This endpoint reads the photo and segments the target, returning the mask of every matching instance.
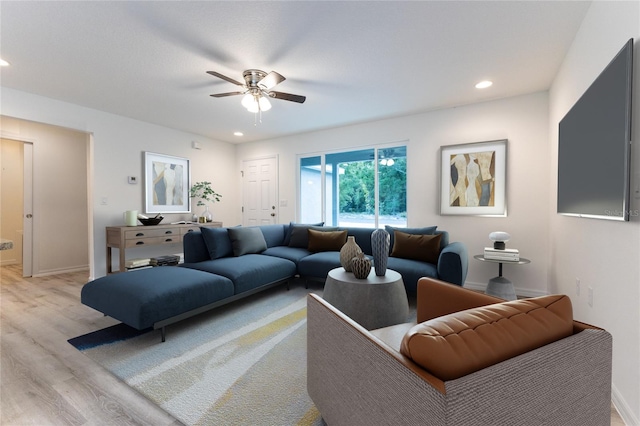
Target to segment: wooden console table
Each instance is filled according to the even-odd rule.
[[[222,222],[210,222],[202,224],[175,224],[148,226],[120,226],[106,227],[106,254],[107,274],[113,273],[112,266],[112,249],[115,248],[119,249],[119,271],[125,273],[126,249],[135,247],[152,246],[166,244],[181,243],[184,235],[190,232],[198,231],[201,226],[212,227],[222,227]]]

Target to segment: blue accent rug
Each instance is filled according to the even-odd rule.
[[[81,351],[94,348],[101,345],[110,344],[127,340],[149,332],[154,330],[151,328],[143,330],[138,330],[127,325],[120,323],[100,330],[67,340],[69,343],[77,349]]]

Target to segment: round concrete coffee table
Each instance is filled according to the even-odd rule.
[[[385,276],[376,276],[373,267],[367,279],[357,279],[352,272],[347,272],[341,267],[330,271],[326,280],[323,294],[323,298],[365,328],[370,330],[406,322],[409,310],[407,296],[402,277],[398,272],[387,269]]]

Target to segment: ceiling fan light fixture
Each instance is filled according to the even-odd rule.
[[[246,94],[245,94],[241,102],[242,106],[249,110],[250,110],[255,104],[257,109],[257,102],[256,102],[253,94],[252,93],[248,93]]]
[[[251,93],[247,93],[242,99],[241,103],[248,111],[252,113],[256,113],[260,111],[267,111],[271,109],[271,104],[269,100],[262,94]]]
[[[258,101],[259,105],[259,109],[262,111],[268,111],[270,108],[271,110],[271,104],[269,100],[264,96],[260,96],[259,100]]]
[[[260,111],[259,106],[260,105],[256,102],[254,102],[246,109],[251,113],[257,113]]]
[[[243,83],[214,71],[208,71],[206,73],[241,87],[242,91],[229,92],[212,94],[210,96],[218,98],[239,95],[243,95],[241,103],[248,111],[257,115],[263,112],[271,109],[271,103],[269,98],[277,99],[299,103],[304,103],[307,97],[276,91],[271,91],[272,88],[286,80],[285,77],[274,71],[267,73],[263,71],[254,69],[250,69],[243,72],[243,76],[245,83]]]

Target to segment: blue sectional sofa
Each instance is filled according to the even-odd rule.
[[[161,267],[105,276],[84,285],[81,294],[81,302],[138,330],[149,328],[160,329],[164,342],[167,325],[286,282],[295,277],[324,281],[330,270],[341,266],[339,250],[349,236],[353,236],[365,254],[371,257],[371,234],[374,228],[343,228],[296,224],[248,227],[216,228],[203,227],[200,232],[190,232],[183,237],[185,263],[177,267]],[[392,251],[387,267],[401,273],[408,294],[415,294],[418,280],[423,277],[431,277],[462,286],[466,278],[468,261],[466,248],[459,242],[450,243],[448,232],[433,228],[387,228],[392,238]],[[428,239],[430,246],[411,246],[411,241]]]
[[[266,274],[285,269],[290,278],[296,276],[303,278],[324,281],[329,271],[340,266],[339,251],[340,244],[333,250],[314,251],[309,249],[309,230],[324,232],[346,231],[348,236],[354,236],[357,243],[366,255],[372,256],[371,237],[374,228],[348,228],[296,224],[295,223],[241,228],[202,228],[200,232],[190,233],[184,236],[184,267],[218,274],[229,278],[237,285],[247,285],[254,286],[258,283],[265,284],[277,278],[284,279],[282,274],[272,277]],[[392,238],[391,250],[395,241],[394,231],[415,235],[425,234],[440,235],[440,242],[436,260],[432,263],[417,259],[421,257],[419,253],[413,258],[389,256],[387,268],[398,271],[402,276],[408,294],[415,294],[418,279],[422,277],[430,277],[462,286],[466,278],[468,263],[468,256],[465,246],[458,242],[449,243],[449,232],[440,230],[435,227],[421,228],[398,228],[386,227]],[[265,240],[256,242],[262,236]]]

